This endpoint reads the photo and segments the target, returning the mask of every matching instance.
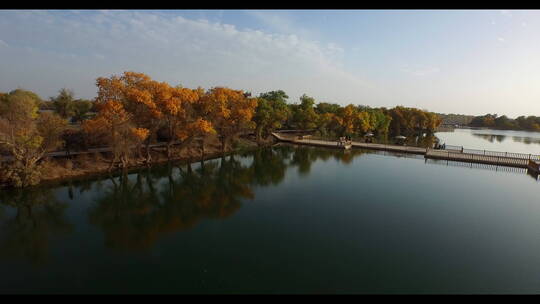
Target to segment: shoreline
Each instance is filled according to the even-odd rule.
[[[228,156],[232,154],[251,152],[261,148],[272,146],[276,143],[272,140],[259,143],[251,140],[244,140],[250,142],[249,146],[230,150],[225,152],[219,151],[214,151],[195,156],[191,155],[187,156],[178,156],[169,158],[161,156],[148,164],[142,163],[129,165],[127,168],[114,168],[109,171],[107,165],[92,169],[61,169],[70,171],[75,173],[58,177],[51,177],[43,176],[38,184],[21,188],[10,186],[6,184],[0,184],[0,191],[12,190],[22,190],[33,189],[45,186],[61,186],[71,182],[76,182],[111,176],[118,176],[124,172],[130,174],[144,168],[150,168],[169,163],[192,164],[197,162],[210,160]],[[63,159],[67,161],[72,159]]]

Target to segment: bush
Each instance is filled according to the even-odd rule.
[[[25,187],[35,185],[39,183],[41,179],[41,169],[39,165],[29,166],[31,167],[25,167],[21,162],[16,162],[8,165],[3,168],[3,174],[2,178],[4,183],[14,187]]]

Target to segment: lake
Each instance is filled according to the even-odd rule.
[[[437,132],[436,135],[440,140],[448,145],[464,146],[467,149],[475,149],[508,152],[531,154],[540,154],[540,132],[502,130],[480,129],[456,129],[452,132]]]
[[[540,293],[540,182],[522,169],[505,170],[497,167],[428,160],[418,156],[356,150],[349,151],[281,145],[189,165],[165,165],[137,171],[127,175],[68,183],[23,192],[3,191],[0,197],[0,293],[313,293]],[[452,133],[437,133],[446,143],[473,148],[495,144],[493,150],[527,153],[524,147],[540,147],[536,144],[513,141],[507,132],[502,142],[473,135],[474,130],[457,130]],[[466,145],[460,138],[470,138]],[[507,141],[514,146],[503,146]]]

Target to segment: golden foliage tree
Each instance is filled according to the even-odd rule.
[[[205,94],[203,90],[199,88],[194,90],[177,86],[176,88],[169,88],[170,91],[169,98],[162,99],[159,104],[163,113],[167,135],[167,156],[170,157],[170,149],[171,143],[176,141],[180,143],[181,148],[190,143],[196,138],[211,133],[216,133],[210,121],[201,117],[199,110],[201,108],[201,97]]]
[[[150,162],[151,158],[150,151],[150,143],[157,130],[162,124],[163,114],[159,105],[162,101],[170,98],[171,92],[168,84],[154,81],[148,76],[142,73],[130,72],[125,72],[120,76],[112,76],[108,78],[101,77],[96,80],[96,84],[98,88],[98,95],[96,99],[97,104],[112,101],[122,105],[124,111],[130,114],[129,117],[131,123],[134,127],[148,129],[148,136],[144,140],[146,147],[146,161]]]
[[[99,104],[98,109],[99,111],[96,117],[83,123],[83,128],[84,132],[91,136],[96,136],[102,138],[111,148],[113,155],[110,165],[109,170],[112,168],[115,162],[119,161],[124,169],[129,163],[134,147],[136,147],[147,138],[149,134],[149,130],[144,128],[139,128],[134,125],[132,121],[132,115],[126,111],[121,103],[116,101],[111,100],[107,102]]]
[[[226,151],[229,142],[243,131],[252,129],[256,126],[252,120],[257,104],[257,99],[248,97],[242,90],[234,90],[222,87],[217,87],[208,91],[202,98],[201,106],[203,107],[202,113],[205,117],[209,117],[214,128],[220,137],[222,145],[222,152]]]

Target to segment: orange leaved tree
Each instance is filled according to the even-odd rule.
[[[202,89],[191,89],[180,87],[175,88],[170,88],[170,93],[168,98],[159,100],[159,105],[163,114],[167,136],[167,156],[170,157],[170,147],[173,142],[178,142],[181,149],[191,142],[195,138],[203,136],[210,133],[216,133],[210,121],[202,117],[200,112],[202,99],[201,98],[204,93]]]
[[[241,90],[234,90],[222,87],[216,87],[208,91],[202,98],[201,104],[203,117],[208,117],[212,123],[213,127],[218,133],[222,146],[222,152],[226,151],[228,143],[242,132],[253,129],[255,125],[252,120],[257,104],[257,99],[249,96]]]
[[[123,104],[117,101],[110,100],[98,105],[98,114],[93,119],[85,121],[82,126],[85,133],[102,138],[111,148],[113,155],[109,168],[110,171],[117,161],[120,161],[122,168],[126,168],[132,155],[133,149],[146,139],[149,135],[149,130],[144,128],[139,128],[134,125],[132,121],[132,115],[125,110]]]
[[[151,162],[150,147],[150,143],[157,131],[163,122],[163,114],[159,105],[165,100],[170,99],[172,93],[169,85],[165,83],[161,83],[153,80],[148,76],[142,73],[130,72],[125,72],[120,76],[112,76],[108,78],[101,77],[97,79],[96,84],[98,88],[98,95],[95,101],[99,104],[111,101],[122,105],[124,111],[130,114],[129,119],[132,125],[137,128],[146,129],[148,132],[146,137],[143,141],[146,147],[146,161]]]

